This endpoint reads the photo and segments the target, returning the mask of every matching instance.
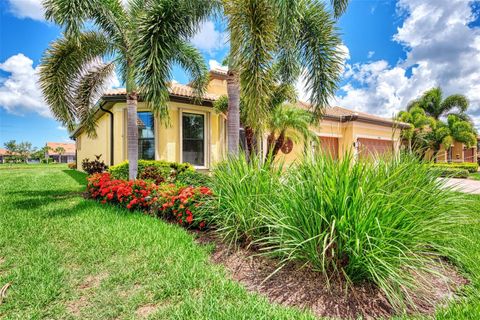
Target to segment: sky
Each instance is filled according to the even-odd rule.
[[[445,96],[456,93],[465,94],[470,102],[470,114],[480,130],[480,2],[463,0],[351,0],[347,11],[338,22],[346,58],[344,70],[336,95],[330,104],[387,117],[391,117],[426,90],[435,86],[441,86]],[[68,131],[55,121],[43,99],[37,84],[39,63],[42,55],[49,43],[61,36],[61,29],[44,19],[40,0],[0,0],[0,148],[8,140],[29,141],[39,148],[49,141],[64,142],[69,140]],[[221,21],[208,20],[201,25],[197,35],[190,40],[202,53],[207,64],[212,68],[219,67],[228,49],[228,37]],[[173,67],[171,79],[185,84],[189,80],[179,67]],[[301,98],[306,98],[307,94],[301,80],[296,85]]]

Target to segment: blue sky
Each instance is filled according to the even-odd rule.
[[[352,0],[346,13],[338,22],[348,56],[345,62],[345,71],[336,97],[331,103],[384,116],[389,116],[401,109],[412,99],[428,88],[438,85],[442,86],[446,94],[459,93],[467,95],[471,103],[470,115],[480,124],[480,6],[478,1],[470,2],[463,0],[437,0],[433,1],[411,0]],[[44,21],[39,0],[2,0],[0,4],[0,148],[7,140],[30,141],[39,148],[47,141],[68,141],[68,133],[59,123],[52,119],[36,85],[36,68],[44,51],[50,42],[60,36],[61,29]],[[212,67],[216,67],[226,54],[225,32],[218,22],[206,21],[192,42],[203,52],[206,62]],[[172,76],[175,80],[185,84],[188,80],[179,68],[174,68]],[[306,94],[300,81],[298,87],[301,96]]]

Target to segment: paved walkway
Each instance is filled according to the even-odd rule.
[[[474,194],[480,194],[480,181],[467,179],[457,179],[449,178],[446,184],[446,186],[447,186],[453,187],[453,190],[460,192]]]

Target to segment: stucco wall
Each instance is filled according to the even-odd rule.
[[[224,117],[215,113],[211,107],[206,107],[180,103],[169,102],[170,122],[169,126],[163,125],[157,117],[155,121],[155,159],[162,160],[181,162],[181,121],[180,116],[182,112],[193,113],[198,113],[204,115],[206,120],[205,136],[206,142],[206,168],[210,168],[215,163],[222,160],[225,153],[225,121]],[[78,150],[78,158],[79,164],[85,158],[94,159],[94,154],[103,154],[101,159],[110,165],[110,114],[103,114],[97,122],[97,139],[92,139],[88,138],[85,133],[81,133],[78,138],[80,147]],[[114,114],[114,164],[117,164],[128,159],[127,144],[126,103],[115,103],[110,111]],[[138,103],[138,111],[149,111],[145,103]]]

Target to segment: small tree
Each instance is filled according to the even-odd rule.
[[[16,155],[18,148],[16,141],[17,140],[11,140],[4,143],[4,146],[9,159],[11,160],[15,160],[14,157],[14,155]]]
[[[63,162],[60,160],[62,160],[62,156],[65,152],[65,149],[62,147],[60,146],[54,149],[56,150],[54,150],[59,156],[59,163]]]
[[[21,160],[27,163],[29,158],[31,154],[34,150],[32,147],[32,144],[29,142],[22,142],[17,145],[17,153]]]

